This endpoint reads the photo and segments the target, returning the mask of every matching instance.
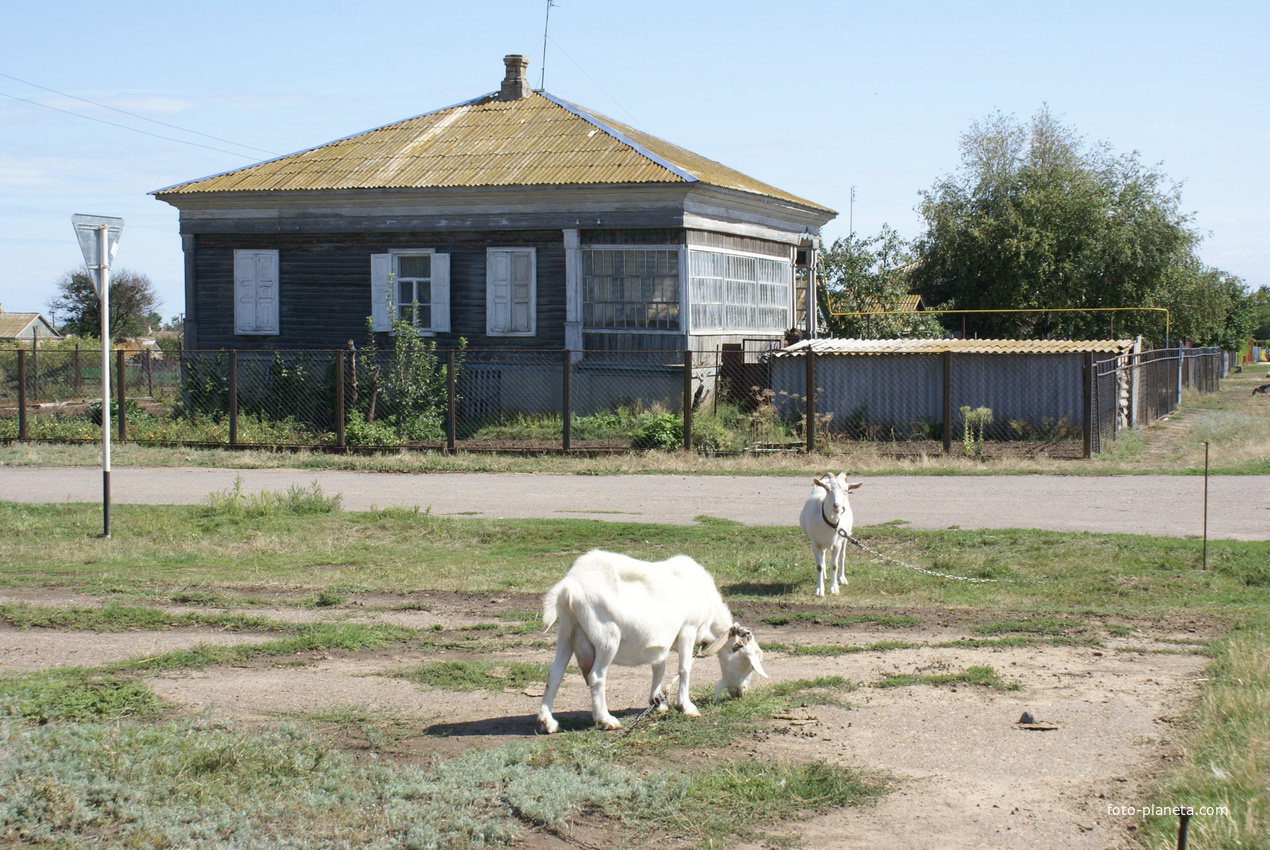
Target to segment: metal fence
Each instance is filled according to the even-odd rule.
[[[810,356],[797,359],[778,356],[769,341],[756,341],[709,351],[655,352],[597,352],[513,350],[116,352],[112,372],[112,424],[120,441],[166,445],[352,449],[412,448],[457,451],[614,451],[683,447],[712,452],[817,451],[839,444],[871,443],[890,453],[994,455],[1026,453],[1081,457],[1105,450],[1123,429],[1142,427],[1175,409],[1183,388],[1216,391],[1231,359],[1218,349],[1170,349],[1096,361],[1091,354],[1058,359],[1041,355],[906,355],[901,358]],[[71,349],[0,350],[0,440],[95,441],[101,437],[101,356]]]

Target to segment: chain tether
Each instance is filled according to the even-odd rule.
[[[860,541],[851,535],[839,529],[838,534],[854,545],[875,556],[914,571],[925,574],[946,579],[978,583],[995,583],[997,579],[967,577],[947,574],[921,568],[898,560],[875,550]]]

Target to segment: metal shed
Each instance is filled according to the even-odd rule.
[[[859,437],[896,440],[935,439],[946,435],[945,424],[950,418],[957,427],[962,407],[990,409],[1001,439],[1030,439],[1044,432],[1080,432],[1087,407],[1088,387],[1085,366],[1091,356],[1099,361],[1132,353],[1140,344],[1134,340],[1067,341],[1063,340],[887,339],[815,339],[794,344],[771,356],[770,385],[777,404],[787,415],[798,416],[805,410],[809,386],[814,386],[814,412],[823,430]],[[1123,401],[1130,399],[1130,387],[1123,387]]]

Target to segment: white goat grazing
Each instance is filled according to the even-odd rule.
[[[708,643],[701,656],[718,653],[732,634],[733,620],[708,571],[684,554],[659,562],[644,562],[619,554],[594,550],[578,558],[564,578],[544,596],[543,619],[548,628],[558,620],[557,646],[537,720],[541,732],[554,733],[559,727],[550,710],[570,658],[575,656],[590,690],[593,718],[602,729],[617,730],[622,725],[608,710],[605,691],[606,675],[611,665],[635,666],[652,665],[650,704],[665,712],[667,703],[661,688],[670,649],[676,649],[679,659],[678,702],[685,715],[700,715],[689,695],[689,677],[696,645]],[[729,669],[722,669],[728,689],[744,690],[741,681],[731,679]]]
[[[813,489],[801,511],[800,524],[809,541],[817,568],[817,580],[816,595],[823,597],[826,560],[831,574],[831,593],[839,594],[839,582],[846,583],[845,560],[846,535],[850,535],[853,528],[853,517],[849,502],[849,492],[860,487],[862,483],[849,483],[845,471],[836,475],[829,473],[813,480]]]
[[[713,701],[717,702],[725,689],[733,698],[739,698],[746,693],[753,673],[768,677],[762,665],[762,651],[751,630],[738,624],[734,624],[729,631],[729,640],[719,652],[719,661],[723,676],[716,685]]]

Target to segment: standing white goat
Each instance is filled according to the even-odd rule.
[[[670,649],[676,649],[679,659],[678,703],[685,715],[700,715],[689,694],[689,676],[697,644],[708,643],[701,656],[718,653],[732,635],[733,620],[708,571],[684,554],[659,562],[646,562],[618,554],[594,550],[578,558],[564,578],[544,596],[543,619],[548,628],[558,620],[557,646],[537,720],[541,731],[554,734],[559,727],[550,710],[570,658],[575,656],[590,690],[593,718],[602,729],[617,730],[622,725],[608,710],[605,691],[606,675],[611,664],[652,667],[650,704],[665,712],[667,703],[661,688]],[[742,692],[750,671],[748,665],[737,664],[722,670],[727,689]]]
[[[801,511],[800,524],[809,541],[817,568],[817,580],[816,595],[823,597],[826,560],[831,574],[831,593],[839,594],[839,582],[846,583],[845,560],[846,535],[850,535],[853,528],[853,516],[849,502],[849,492],[860,487],[862,483],[849,483],[845,471],[836,475],[829,473],[813,480],[813,488]]]

